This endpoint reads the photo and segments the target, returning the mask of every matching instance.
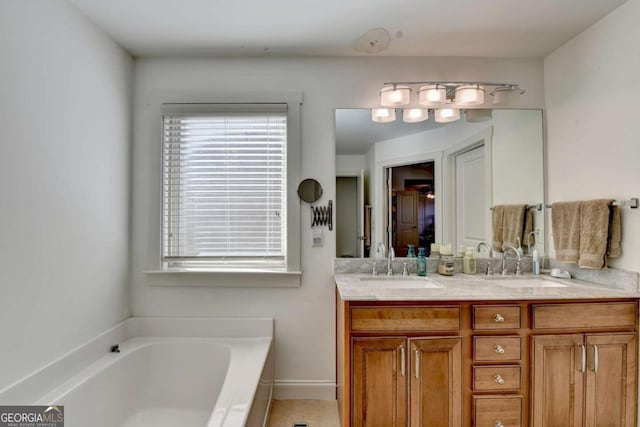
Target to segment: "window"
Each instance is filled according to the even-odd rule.
[[[267,103],[263,104],[163,104],[163,178],[162,261],[165,269],[207,270],[226,269],[287,269],[287,154],[288,128],[287,103]]]

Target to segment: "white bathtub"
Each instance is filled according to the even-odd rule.
[[[0,404],[18,404],[31,403],[45,405],[56,404],[65,406],[65,427],[257,427],[265,425],[272,391],[272,319],[176,319],[132,318],[80,348],[18,383],[0,392]],[[86,356],[101,349],[100,357],[88,361]],[[119,353],[108,352],[113,344],[119,344]]]

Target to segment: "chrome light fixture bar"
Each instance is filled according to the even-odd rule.
[[[403,111],[403,120],[409,123],[428,120],[428,108],[434,109],[433,113],[436,121],[445,123],[460,119],[460,108],[476,107],[485,104],[485,93],[490,90],[489,95],[493,97],[493,105],[500,105],[509,104],[526,92],[518,84],[505,82],[442,81],[405,81],[403,82],[386,82],[380,93],[380,104],[384,107],[389,107],[393,108],[411,105],[411,93],[416,86],[418,95],[417,100],[418,108],[410,107]],[[383,109],[373,109],[372,114],[372,119],[377,122],[390,122],[395,120],[395,113],[383,113],[382,117],[378,111]],[[420,109],[425,111],[419,113]]]

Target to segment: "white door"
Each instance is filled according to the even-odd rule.
[[[462,245],[466,247],[476,247],[478,243],[486,239],[487,234],[485,228],[489,207],[486,202],[485,191],[485,155],[484,144],[456,156],[455,163],[456,173],[455,186],[456,196],[455,200],[456,206],[456,249]]]

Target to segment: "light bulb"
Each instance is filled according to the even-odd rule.
[[[485,90],[483,86],[477,85],[463,85],[456,88],[455,93],[455,103],[460,106],[472,106],[479,105],[484,103],[484,96]]]
[[[435,85],[430,85],[422,86],[419,90],[419,104],[426,106],[438,106],[446,104],[446,87],[441,85],[433,84]]]

